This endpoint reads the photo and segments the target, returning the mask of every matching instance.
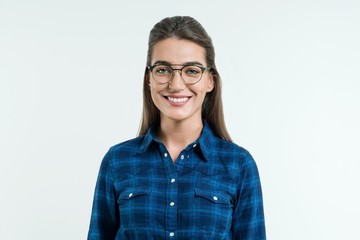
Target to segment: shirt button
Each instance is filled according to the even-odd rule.
[[[173,237],[175,235],[174,232],[170,232],[169,235],[171,237]]]
[[[130,193],[128,196],[130,199],[133,195],[133,193]]]
[[[167,157],[169,155],[166,153],[164,153],[164,157]]]
[[[181,155],[181,159],[183,160],[184,159],[184,155]]]
[[[171,181],[171,183],[174,183],[176,181],[175,178],[172,178]]]
[[[194,144],[193,147],[196,147],[197,145],[198,144]]]
[[[217,201],[218,199],[218,197],[217,196],[213,196],[213,200]]]
[[[170,202],[170,206],[174,206],[176,204],[174,202]]]

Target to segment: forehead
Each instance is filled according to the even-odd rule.
[[[187,40],[173,38],[169,38],[158,42],[154,45],[153,49],[151,62],[152,64],[157,61],[165,61],[174,64],[183,64],[189,62],[198,62],[204,65],[206,65],[205,49],[201,46],[191,41]]]

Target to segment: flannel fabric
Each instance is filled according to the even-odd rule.
[[[101,164],[96,186],[88,236],[89,240],[129,239],[133,240],[170,239],[184,240],[195,239],[199,240],[220,239],[262,240],[266,239],[261,186],[257,166],[249,152],[235,144],[215,137],[207,123],[205,122],[200,138],[182,151],[174,164],[164,144],[154,136],[152,129],[145,135],[113,146],[106,154]]]

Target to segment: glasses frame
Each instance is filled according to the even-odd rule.
[[[183,67],[179,68],[174,68],[170,65],[162,64],[153,64],[155,65],[145,67],[151,72],[153,78],[157,83],[162,84],[166,84],[172,81],[173,80],[175,71],[180,71],[180,75],[185,85],[192,85],[198,83],[202,78],[204,71],[212,69],[212,67],[204,67],[196,65],[191,64],[189,65],[180,65]],[[201,69],[201,77],[196,82],[192,83],[187,82],[183,77],[182,74],[182,70],[187,67],[197,67]],[[157,66],[164,66],[168,67],[172,70],[170,79],[166,82],[161,82],[157,81],[155,77],[154,78],[153,69]]]

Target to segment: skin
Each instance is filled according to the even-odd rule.
[[[212,91],[214,87],[214,81],[209,71],[204,72],[202,78],[198,83],[191,85],[185,85],[179,71],[175,71],[175,75],[169,83],[163,84],[158,84],[151,76],[149,82],[149,88],[151,92],[152,99],[155,105],[160,110],[160,127],[157,136],[166,146],[174,162],[175,162],[180,152],[189,144],[195,141],[200,135],[203,127],[201,113],[202,105],[207,93]],[[181,40],[174,38],[169,38],[159,42],[154,45],[152,56],[152,65],[159,61],[165,61],[171,63],[174,68],[180,68],[184,64],[190,62],[199,62],[203,67],[207,67],[204,48],[188,40]],[[169,98],[189,98],[184,102],[174,102],[169,100]]]

